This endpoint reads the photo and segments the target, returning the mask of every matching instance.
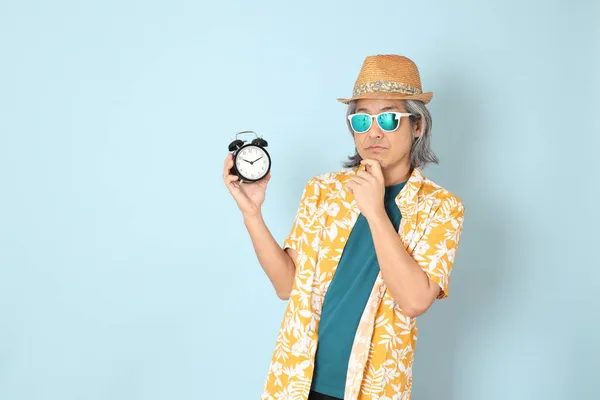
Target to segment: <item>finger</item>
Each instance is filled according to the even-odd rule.
[[[351,193],[355,195],[356,191],[365,181],[361,179],[358,179],[355,177],[349,179],[346,185],[347,190]]]
[[[365,170],[370,173],[380,178],[384,176],[383,175],[379,161],[370,159],[363,159],[362,161],[361,159],[361,164],[365,166]]]
[[[232,153],[228,153],[224,161],[224,167],[228,165],[228,164],[233,162],[233,155]]]
[[[360,185],[370,182],[365,177],[357,175],[355,175],[349,179],[349,182],[354,182],[358,185]]]
[[[241,192],[239,179],[237,176],[233,175],[229,177],[228,177],[227,181],[227,185],[226,185],[231,194],[236,198],[240,193]]]
[[[366,180],[367,181],[371,181],[375,179],[375,176],[367,171],[361,170],[359,172],[358,170],[357,176]]]
[[[351,193],[354,194],[354,182],[348,182],[346,185],[346,189]]]
[[[379,168],[380,170],[380,165],[379,161],[372,159],[363,159],[360,161],[361,165],[365,166],[365,170],[368,172],[372,172],[374,169]]]
[[[233,166],[233,159],[231,155],[231,154],[225,159],[224,163],[223,174],[223,180],[226,181],[227,181],[227,177],[232,175],[231,173],[231,169]]]

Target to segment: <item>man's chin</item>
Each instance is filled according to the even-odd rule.
[[[386,167],[388,164],[385,159],[381,154],[376,154],[371,157],[371,159],[372,159],[379,162],[380,166],[382,169]]]

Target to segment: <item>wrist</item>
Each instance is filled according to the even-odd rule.
[[[389,218],[386,211],[384,207],[383,206],[379,208],[378,208],[372,212],[369,216],[365,216],[369,224],[374,225],[378,225],[389,220]]]
[[[250,214],[242,213],[243,220],[245,225],[254,224],[258,222],[262,222],[263,219],[260,210],[253,214]]]

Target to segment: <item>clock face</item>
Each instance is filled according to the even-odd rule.
[[[263,178],[268,172],[270,165],[270,160],[268,155],[265,150],[260,147],[252,145],[241,148],[237,154],[235,167],[242,176],[243,177],[249,180],[258,180]]]

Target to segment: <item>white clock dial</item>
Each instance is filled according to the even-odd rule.
[[[237,153],[236,162],[236,168],[242,176],[248,179],[255,180],[262,178],[266,173],[269,167],[269,159],[267,153],[262,148],[252,145],[243,148]]]

